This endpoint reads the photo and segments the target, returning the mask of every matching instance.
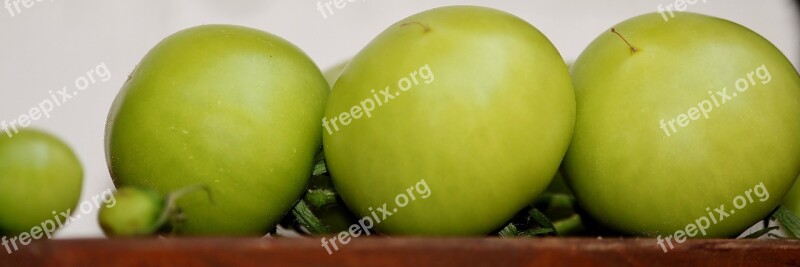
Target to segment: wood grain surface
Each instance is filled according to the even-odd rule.
[[[800,266],[800,241],[786,240],[690,240],[665,253],[654,239],[601,239],[560,238],[525,239],[475,238],[386,238],[374,237],[355,239],[344,245],[339,244],[339,250],[330,255],[322,246],[319,238],[190,238],[168,239],[103,239],[57,240],[34,242],[11,254],[0,246],[0,266],[234,266],[495,266],[745,266]]]

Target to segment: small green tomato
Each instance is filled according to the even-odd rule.
[[[111,206],[102,206],[99,212],[99,224],[106,235],[110,237],[123,237],[146,236],[155,234],[161,229],[170,228],[176,230],[183,218],[182,212],[176,205],[176,201],[183,196],[194,191],[204,190],[209,194],[209,199],[213,202],[209,188],[203,185],[196,185],[180,189],[165,196],[153,190],[135,187],[124,187],[118,190],[114,196],[116,204]]]

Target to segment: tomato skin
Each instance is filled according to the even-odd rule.
[[[692,231],[690,225],[710,221],[708,229],[692,237],[733,237],[767,216],[781,200],[800,171],[800,89],[800,77],[785,56],[767,40],[747,28],[729,21],[694,13],[680,13],[665,23],[661,15],[652,13],[635,17],[615,25],[615,30],[637,49],[636,53],[615,33],[606,31],[591,43],[576,61],[572,68],[578,108],[574,137],[564,160],[567,181],[582,207],[598,221],[618,231],[634,235],[667,237],[679,230]],[[713,106],[707,118],[700,116],[675,132],[659,125],[705,103],[713,105],[714,101],[721,104]],[[756,82],[743,92],[736,88],[737,81],[748,83],[748,75]],[[757,71],[768,70],[772,80],[758,78]],[[734,201],[741,203],[741,196],[748,202],[742,209],[735,208]],[[729,99],[719,96],[724,89]]]
[[[32,227],[39,226],[46,221],[51,220],[55,223],[53,211],[59,214],[68,210],[75,208],[80,198],[83,179],[83,169],[79,160],[70,147],[57,138],[47,133],[38,130],[24,129],[10,137],[3,132],[0,136],[0,233],[15,235],[21,233],[31,231]],[[59,217],[63,222],[66,218]]]
[[[481,235],[497,229],[544,190],[555,173],[568,144],[574,123],[575,102],[568,71],[560,55],[546,37],[525,21],[504,12],[482,7],[455,6],[434,9],[411,16],[389,27],[352,59],[336,82],[326,109],[326,117],[329,121],[374,95],[389,86],[395,98],[374,109],[370,117],[363,116],[331,133],[324,128],[323,139],[326,158],[337,189],[349,208],[362,216],[368,216],[386,202],[391,213],[397,195],[415,193],[416,199],[376,225],[383,233],[419,235]],[[431,191],[429,198],[423,200],[414,188],[423,178]],[[414,71],[418,84],[405,91],[399,90],[398,82],[405,77],[412,79]],[[433,79],[424,79],[427,67]]]
[[[187,219],[179,233],[190,235],[260,235],[271,229],[299,198],[309,178],[314,157],[320,146],[321,119],[329,88],[320,71],[307,55],[287,41],[268,33],[244,27],[227,25],[206,25],[192,28],[174,34],[161,42],[146,55],[121,90],[110,112],[106,134],[107,161],[116,185],[152,188],[163,194],[194,184],[204,184],[210,187],[216,199],[216,204],[210,204],[202,194],[189,195],[177,202],[184,209]]]

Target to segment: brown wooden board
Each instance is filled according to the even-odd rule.
[[[406,238],[364,238],[352,240],[331,255],[322,247],[319,238],[230,238],[114,239],[57,240],[34,242],[10,255],[1,247],[0,266],[227,266],[460,266],[699,266],[800,266],[800,240],[688,240],[666,253],[657,244],[655,239],[603,239],[571,238],[513,239],[487,238]]]

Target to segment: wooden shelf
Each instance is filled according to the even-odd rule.
[[[664,253],[654,239],[605,239],[569,238],[517,239],[483,238],[384,238],[376,237],[355,239],[331,255],[323,248],[319,238],[281,238],[277,239],[239,238],[119,239],[112,240],[102,239],[58,240],[35,242],[10,255],[0,246],[0,266],[243,266],[494,266],[736,266],[800,266],[800,240],[689,240]]]

